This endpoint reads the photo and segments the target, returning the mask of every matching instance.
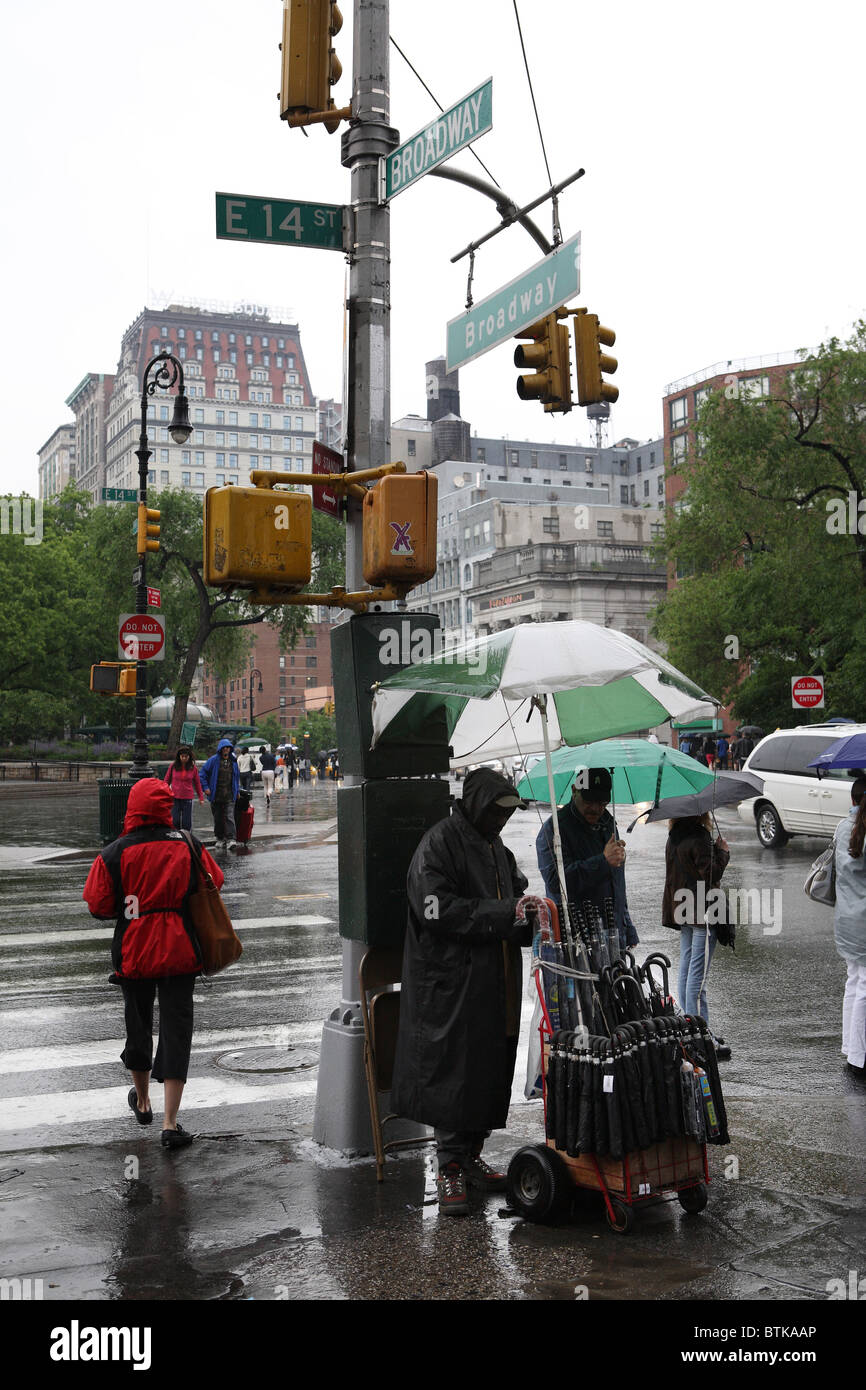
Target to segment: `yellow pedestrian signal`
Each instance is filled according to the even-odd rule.
[[[523,330],[517,337],[531,339],[530,344],[518,346],[514,353],[514,366],[537,369],[531,374],[519,377],[516,384],[517,394],[522,399],[536,399],[543,402],[545,411],[567,413],[572,407],[570,349],[568,326],[559,323],[559,314],[555,311]]]
[[[161,511],[149,508],[143,503],[139,502],[137,516],[137,553],[141,555],[159,550],[160,520]]]
[[[597,315],[590,314],[584,309],[578,309],[574,314],[578,391],[578,402],[583,406],[596,403],[615,402],[620,394],[618,388],[603,380],[603,373],[614,374],[618,366],[617,359],[602,352],[602,346],[613,346],[617,337],[613,330],[600,325]]]
[[[321,120],[323,112],[334,112],[321,121],[331,133],[336,130],[341,118],[329,93],[341,76],[342,66],[333,48],[331,40],[342,28],[342,13],[334,0],[284,0],[280,104],[280,116],[293,126],[310,124],[316,116]]]
[[[307,493],[229,486],[208,489],[205,497],[204,518],[204,580],[207,585],[259,589],[272,587],[285,593],[296,593],[309,583],[312,571],[312,500]],[[268,598],[256,596],[256,602],[269,602]]]
[[[363,502],[363,578],[369,584],[392,584],[407,591],[433,577],[436,571],[438,479],[434,473],[421,472],[412,474],[389,474],[368,490]]]
[[[90,691],[106,695],[115,695],[134,696],[136,692],[136,666],[114,662],[102,662],[91,666],[90,677]]]

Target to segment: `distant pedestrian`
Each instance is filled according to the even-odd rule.
[[[234,816],[234,806],[240,786],[240,775],[231,742],[227,737],[217,744],[217,752],[205,763],[201,773],[201,780],[212,809],[217,847],[236,848],[236,830]]]
[[[204,802],[204,795],[190,745],[180,745],[174,761],[166,771],[165,782],[171,789],[173,798],[172,811],[172,824],[175,829],[192,829],[192,811],[194,798],[197,794],[200,803]]]
[[[317,761],[318,769],[318,776],[320,781],[324,781],[326,776],[327,766],[327,755],[324,750],[319,753]]]
[[[713,841],[710,816],[682,817],[669,821],[669,834],[665,850],[666,872],[662,908],[662,925],[680,931],[680,957],[677,999],[684,1013],[708,1021],[706,983],[717,940],[716,927],[707,924],[707,901],[709,893],[718,887],[730,857],[728,844],[720,835]],[[720,1037],[715,1040],[718,1057],[730,1058],[730,1048]]]
[[[708,768],[712,768],[714,764],[716,756],[716,739],[709,735],[704,738],[702,750],[705,762]]]
[[[277,762],[275,755],[271,752],[262,747],[259,754],[263,787],[266,799],[266,806],[270,805],[271,797],[274,791],[275,774]]]
[[[244,748],[241,752],[237,754],[237,763],[240,779],[241,788],[245,791],[249,791],[251,785],[253,770],[253,761],[252,756],[248,748]]]
[[[728,766],[728,757],[729,747],[727,739],[723,733],[716,742],[716,766],[722,770],[726,770]]]
[[[114,971],[110,979],[122,987],[125,1008],[126,1042],[120,1058],[131,1073],[134,1085],[126,1098],[140,1125],[151,1125],[153,1116],[149,1095],[150,1078],[164,1085],[164,1113],[161,1143],[167,1149],[183,1148],[194,1138],[176,1120],[188,1072],[193,1028],[193,989],[202,962],[185,904],[190,885],[192,857],[189,845],[172,825],[172,792],[164,782],[153,777],[140,779],[130,791],[122,835],[101,851],[90,868],[83,895],[93,917],[116,920],[111,952]],[[224,874],[205,848],[194,841],[217,888],[222,886]],[[158,1041],[155,1057],[153,1051],[153,1015],[156,996],[159,1002]]]
[[[836,900],[834,912],[835,947],[847,966],[847,977],[843,1000],[842,1023],[842,1053],[847,1057],[847,1070],[860,1080],[866,1080],[866,857],[863,852],[866,841],[866,779],[858,776],[851,785],[852,809],[836,828],[834,838],[836,878]]]
[[[293,789],[297,776],[297,750],[290,744],[285,755],[288,785],[289,790]]]
[[[283,792],[286,788],[286,769],[285,760],[283,754],[279,752],[276,759],[275,777],[274,786],[276,792]]]

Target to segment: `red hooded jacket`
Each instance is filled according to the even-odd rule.
[[[186,908],[186,899],[197,880],[191,851],[181,832],[172,829],[172,791],[156,777],[140,779],[130,791],[122,836],[107,846],[92,864],[82,895],[94,917],[117,919],[112,946],[112,961],[118,979],[155,978],[200,972],[201,962]],[[201,845],[202,861],[219,889],[223,885],[224,873]]]

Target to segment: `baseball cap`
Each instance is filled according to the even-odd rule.
[[[514,793],[510,794],[506,794],[496,799],[494,804],[499,807],[505,809],[526,809],[527,803],[522,800]]]
[[[585,770],[584,778],[586,785],[581,786],[577,780],[574,785],[574,791],[582,796],[585,801],[606,804],[610,801],[612,790],[612,780],[609,770],[602,768],[593,768]]]

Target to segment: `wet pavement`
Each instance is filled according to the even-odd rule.
[[[198,1137],[191,1149],[171,1155],[159,1146],[161,1088],[154,1087],[155,1124],[142,1130],[126,1108],[121,999],[107,982],[111,926],[91,920],[79,895],[97,840],[96,788],[0,788],[0,945],[4,1030],[0,1064],[0,1277],[41,1279],[45,1300],[306,1300],[662,1301],[671,1304],[713,1300],[717,1314],[739,1300],[828,1303],[834,1280],[866,1277],[866,1088],[845,1073],[838,1046],[844,969],[833,945],[832,912],[806,900],[801,885],[822,842],[797,838],[779,853],[764,850],[731,810],[718,816],[733,851],[728,886],[779,891],[770,915],[739,927],[736,953],[718,948],[709,979],[710,1021],[733,1045],[733,1057],[722,1069],[732,1144],[709,1150],[711,1181],[706,1212],[690,1217],[671,1199],[642,1204],[630,1235],[612,1233],[596,1196],[581,1195],[570,1221],[552,1228],[503,1215],[503,1197],[474,1197],[471,1216],[463,1222],[439,1218],[430,1148],[389,1156],[385,1183],[377,1184],[372,1158],[338,1155],[312,1142],[321,1023],[341,998],[341,944],[337,929],[336,788],[311,784],[274,799],[269,816],[256,792],[257,840],[248,856],[227,855],[225,894],[244,946],[241,962],[209,985],[197,987],[192,1064],[181,1119]],[[629,902],[642,939],[637,958],[660,948],[677,961],[678,939],[659,925],[665,828],[639,826],[627,837]],[[522,1099],[532,999],[527,993],[509,1129],[494,1134],[485,1152],[504,1166],[519,1145],[543,1141],[542,1103]],[[504,836],[538,892],[534,847],[539,813],[531,809],[515,814]],[[210,829],[208,808],[196,808],[195,829]]]

